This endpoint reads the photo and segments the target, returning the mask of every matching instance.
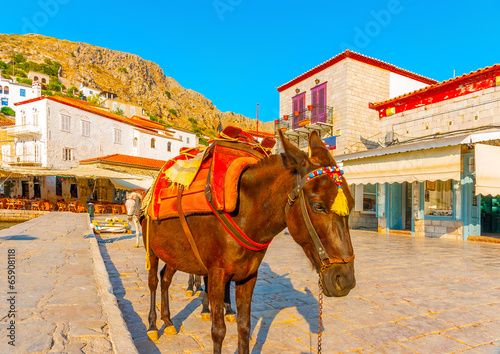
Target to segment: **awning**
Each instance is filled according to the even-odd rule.
[[[498,162],[500,155],[500,147],[481,144],[475,144],[475,160],[476,182],[476,194],[497,196],[495,195],[500,195],[500,165]]]
[[[140,181],[139,180],[121,179],[110,179],[110,180],[116,189],[130,190],[139,189],[148,190],[151,185],[153,181],[152,177],[151,179],[144,180]]]
[[[456,145],[430,149],[397,153],[387,155],[375,156],[343,161],[344,176],[349,184],[355,184],[407,182],[422,181],[447,180],[451,179],[456,180],[460,180],[461,176],[460,172],[461,162],[461,145]]]

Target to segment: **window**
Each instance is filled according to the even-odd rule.
[[[156,143],[155,138],[152,138],[151,141],[151,148],[155,148]]]
[[[313,107],[311,114],[311,123],[322,122],[326,122],[326,83],[321,84],[315,87],[311,90],[311,94]]]
[[[298,95],[292,98],[292,112],[293,116],[292,123],[292,128],[295,129],[299,128],[299,122],[304,119],[305,119],[305,92],[303,93]]]
[[[130,115],[133,116],[135,115],[135,107],[130,107]]]
[[[376,208],[376,185],[374,184],[367,184],[363,185],[363,211],[371,212],[375,212]]]
[[[123,104],[120,105],[120,109],[124,114],[125,112],[125,105]]]
[[[62,186],[63,178],[61,177],[56,177],[56,196],[62,196]]]
[[[6,86],[4,88],[4,94],[7,95],[9,94],[9,88],[10,87]]]
[[[35,108],[33,111],[33,124],[34,126],[38,126],[38,112]]]
[[[168,142],[167,145],[167,151],[170,152],[171,152],[171,142]]]
[[[183,141],[183,137],[181,136],[179,136],[179,138],[182,142]]]
[[[43,79],[42,77],[41,82],[45,84],[46,83],[46,79],[44,77]]]
[[[189,144],[190,143],[190,139],[188,136],[186,139],[186,143]]]
[[[133,140],[133,146],[136,147],[138,146],[138,139],[136,136]]]
[[[25,111],[21,111],[21,125],[24,126],[26,125],[26,115]]]
[[[70,116],[66,115],[61,115],[61,130],[63,131],[70,132]]]
[[[8,98],[1,98],[1,105],[4,106],[8,106]]]
[[[432,216],[449,217],[453,216],[453,184],[451,179],[447,181],[425,181],[424,200],[424,212],[426,216]]]
[[[26,90],[24,89],[20,89],[20,97],[26,97]]]
[[[37,82],[38,80],[39,82],[39,80],[38,76],[34,76],[33,80]]]
[[[89,90],[89,94],[92,95],[93,95],[93,91],[91,90]]]
[[[39,161],[40,157],[39,152],[39,148],[38,144],[35,144],[34,147],[34,154],[35,162],[37,163],[41,161]]]
[[[69,148],[64,148],[63,151],[63,160],[66,161],[73,161],[74,158],[73,149]]]
[[[82,136],[90,137],[90,122],[88,121],[82,120]]]
[[[121,144],[121,133],[122,133],[120,129],[116,128],[114,128],[114,143]]]
[[[3,89],[1,85],[0,87],[0,94],[4,93],[3,92]]]
[[[113,109],[113,111],[116,111],[118,107],[118,105],[115,101],[112,105]]]

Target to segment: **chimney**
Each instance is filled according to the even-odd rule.
[[[39,82],[33,80],[32,83],[32,88],[34,95],[33,99],[34,98],[41,97],[41,86]]]

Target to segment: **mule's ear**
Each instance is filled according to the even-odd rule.
[[[323,164],[334,166],[337,164],[321,139],[317,131],[313,131],[310,135],[309,140],[309,146],[311,153],[311,157]]]
[[[126,199],[130,198],[129,197],[129,193],[130,192],[126,191]]]
[[[292,144],[286,139],[281,131],[279,131],[280,140],[282,144],[285,155],[289,164],[303,176],[310,171],[312,165],[307,156],[307,154]]]

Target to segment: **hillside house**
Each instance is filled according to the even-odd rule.
[[[39,72],[29,71],[27,75],[28,79],[30,79],[34,82],[38,82],[42,85],[47,85],[50,81],[50,76],[46,74],[42,73]]]

